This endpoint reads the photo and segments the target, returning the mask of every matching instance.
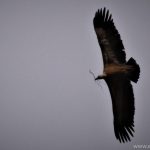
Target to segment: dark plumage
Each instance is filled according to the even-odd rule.
[[[115,26],[113,21],[112,16],[106,8],[97,11],[93,20],[94,28],[101,48],[104,64],[104,70],[103,74],[98,76],[95,80],[101,79],[105,80],[108,86],[110,93],[112,101],[113,112],[114,118],[114,130],[116,138],[121,142],[125,142],[130,141],[131,137],[132,135],[133,137],[134,127],[134,114],[135,110],[134,101],[134,96],[132,87],[131,82],[132,81],[136,83],[138,81],[140,72],[140,68],[139,66],[133,58],[130,58],[127,63],[123,44],[119,34]]]

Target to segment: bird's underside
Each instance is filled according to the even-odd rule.
[[[99,75],[96,79],[96,80],[101,79],[105,79],[105,78],[115,74],[123,74],[127,76],[129,75],[127,74],[130,74],[133,70],[134,72],[135,67],[134,69],[134,66],[130,65],[118,64],[112,64],[114,63],[105,65],[105,67],[103,73],[104,74]]]
[[[126,142],[131,140],[131,136],[133,136],[134,128],[134,113],[135,109],[134,104],[134,96],[131,81],[137,83],[137,82],[139,78],[140,70],[139,66],[136,62],[132,57],[127,61],[126,60],[126,55],[125,53],[123,44],[119,34],[115,26],[111,15],[107,9],[107,12],[105,7],[104,9],[98,10],[95,15],[93,22],[98,41],[101,48],[104,64],[104,70],[103,74],[98,76],[95,80],[101,79],[105,80],[108,86],[110,93],[112,101],[112,105],[114,118],[114,130],[116,138],[121,142]]]

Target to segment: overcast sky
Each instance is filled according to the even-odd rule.
[[[150,79],[149,81],[150,73],[150,29],[150,0],[126,0],[122,1],[112,0],[38,0],[0,0],[0,149],[3,150],[107,150],[118,149],[122,150],[133,149],[133,144],[150,144]],[[135,116],[135,136],[130,143],[121,144],[115,138],[113,126],[112,103],[106,83],[102,80],[99,87],[94,81],[89,71],[90,68],[96,75],[102,73],[103,67],[103,63],[101,53],[93,27],[93,18],[96,11],[104,6],[110,10],[113,16],[114,21],[123,41],[126,50],[127,58],[134,57],[141,67],[141,76],[138,84],[133,84],[135,96],[135,105],[136,109]]]

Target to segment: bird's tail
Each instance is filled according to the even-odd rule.
[[[126,64],[129,66],[131,66],[132,69],[128,72],[129,79],[134,82],[137,83],[138,80],[140,75],[140,67],[139,66],[133,58],[131,57]]]

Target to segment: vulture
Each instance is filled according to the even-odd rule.
[[[131,141],[131,137],[133,137],[134,131],[134,115],[135,111],[134,98],[133,87],[132,89],[131,81],[135,83],[138,81],[140,73],[140,67],[132,57],[127,61],[126,60],[126,55],[125,53],[123,44],[119,33],[115,26],[113,21],[112,16],[106,8],[104,7],[97,11],[93,20],[93,24],[102,53],[102,54],[104,65],[103,73],[102,74],[97,76],[95,79],[96,80],[104,79],[108,87],[112,101],[114,131],[116,139],[120,141],[120,143],[124,142],[123,143]]]

